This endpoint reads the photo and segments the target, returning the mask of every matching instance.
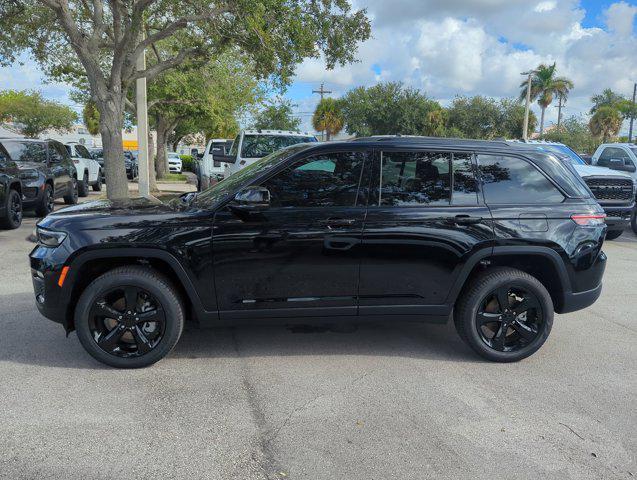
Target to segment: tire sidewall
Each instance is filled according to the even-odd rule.
[[[508,362],[520,360],[533,354],[542,346],[548,337],[552,328],[553,318],[553,305],[549,295],[542,285],[523,277],[503,278],[492,277],[489,281],[485,282],[477,289],[472,292],[473,296],[467,309],[464,313],[469,317],[464,320],[463,328],[472,348],[485,357],[491,360],[503,362]],[[487,294],[502,286],[513,288],[517,287],[527,290],[534,295],[540,304],[542,311],[543,321],[539,335],[531,343],[520,350],[513,352],[500,352],[489,347],[482,339],[478,331],[476,317],[478,310]]]
[[[7,190],[5,210],[6,212],[6,217],[2,221],[3,226],[9,229],[15,229],[19,228],[22,222],[23,215],[23,211],[21,195],[18,191],[14,189]],[[19,202],[21,207],[21,212],[20,219],[16,222],[13,221],[11,209],[13,199],[17,196]]]
[[[87,287],[81,296],[77,305],[74,318],[75,326],[79,340],[88,353],[97,360],[108,365],[119,368],[138,368],[148,366],[160,360],[170,352],[177,342],[182,332],[184,320],[183,307],[169,285],[155,276],[138,273],[124,272],[115,274],[109,272],[97,279]],[[166,322],[164,335],[159,345],[150,352],[140,357],[123,358],[112,355],[101,349],[94,340],[90,332],[89,319],[89,313],[94,301],[110,289],[131,285],[142,288],[152,294],[161,305],[165,313]]]

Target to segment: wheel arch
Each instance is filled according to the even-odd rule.
[[[558,253],[551,248],[538,246],[528,247],[508,247],[504,246],[491,249],[484,249],[478,253],[465,265],[448,296],[447,303],[454,305],[464,289],[468,286],[475,275],[493,267],[504,266],[515,268],[531,275],[539,280],[550,294],[556,311],[560,312],[564,305],[566,296],[571,290],[570,280],[564,262]]]
[[[22,194],[22,185],[20,181],[17,180],[12,182],[9,185],[9,190],[15,190],[19,193]]]
[[[182,299],[186,313],[186,318],[194,318],[198,320],[212,313],[204,310],[203,306],[196,290],[187,273],[177,259],[168,252],[162,250],[149,248],[119,248],[114,250],[106,249],[91,250],[80,254],[71,261],[66,281],[69,286],[66,317],[68,322],[66,326],[67,332],[74,329],[73,321],[76,303],[88,285],[97,277],[117,267],[134,264],[146,266],[162,273],[176,289]]]

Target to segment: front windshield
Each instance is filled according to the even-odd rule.
[[[586,165],[586,162],[576,153],[566,145],[543,145],[542,147],[548,149],[546,150],[552,151],[557,153],[561,153],[567,156],[572,164],[579,165]]]
[[[636,157],[637,155],[637,147],[631,147],[630,149],[633,153]]]
[[[311,136],[271,135],[250,134],[244,136],[241,149],[241,158],[262,158],[285,147],[302,143],[316,142],[316,138]]]
[[[199,193],[193,202],[194,207],[204,208],[209,207],[221,200],[227,195],[232,193],[244,185],[248,184],[252,178],[256,177],[298,152],[310,147],[310,145],[302,144],[281,149],[263,158],[231,175],[220,182]]]

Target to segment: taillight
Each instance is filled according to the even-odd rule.
[[[606,218],[606,214],[574,214],[570,216],[572,220],[579,225],[584,226],[600,225],[604,223],[604,219]]]

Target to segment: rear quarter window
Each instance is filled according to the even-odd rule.
[[[529,162],[516,157],[500,155],[478,155],[478,163],[486,204],[534,204],[561,203],[565,198],[556,186],[548,180],[545,175]]]

